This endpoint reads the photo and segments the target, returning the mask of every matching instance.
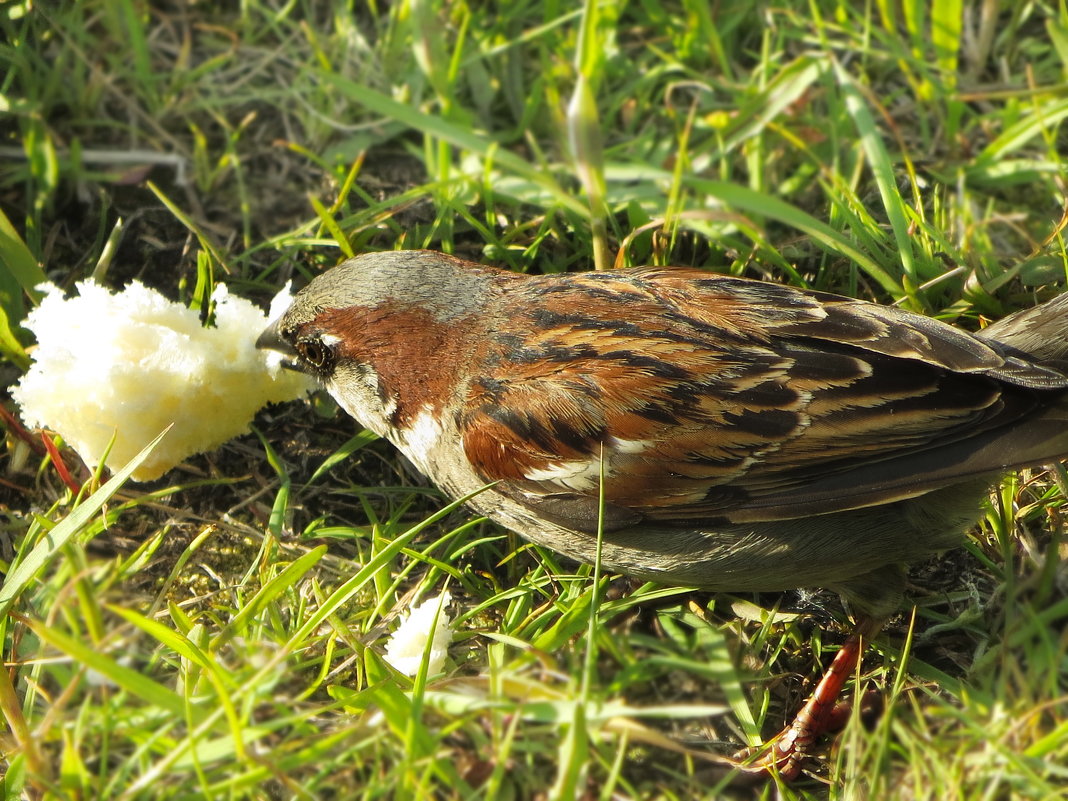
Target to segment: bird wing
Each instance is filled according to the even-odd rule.
[[[1068,377],[935,320],[896,309],[820,293],[691,270],[640,270],[532,278],[521,293],[502,293],[499,311],[502,327],[477,356],[460,423],[466,457],[483,477],[549,518],[575,525],[598,517],[601,475],[609,518],[624,526],[640,519],[675,522],[776,520],[885,503],[1035,459],[1036,448],[1068,453],[1068,442],[1035,441],[1024,454],[1006,436],[1020,421],[1041,415],[1044,401],[1040,387],[1057,392],[1068,385]],[[1056,414],[1048,427],[1068,428]]]

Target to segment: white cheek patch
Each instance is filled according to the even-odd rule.
[[[429,408],[424,408],[414,419],[410,426],[397,432],[399,441],[398,446],[423,474],[430,474],[430,457],[440,438],[442,431],[441,426]]]
[[[378,377],[369,367],[361,370],[348,370],[335,376],[334,379],[326,382],[326,389],[345,411],[362,425],[379,436],[388,438],[391,430],[390,420],[396,409],[396,401],[391,397],[387,403],[383,404],[378,393]]]

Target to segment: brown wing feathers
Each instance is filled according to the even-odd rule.
[[[982,462],[997,456],[982,447],[1047,400],[1026,387],[1067,387],[1065,374],[999,353],[999,344],[899,310],[779,286],[684,271],[646,270],[547,278],[536,309],[507,309],[512,330],[499,335],[476,358],[477,369],[461,422],[467,456],[488,480],[509,480],[531,497],[562,492],[597,499],[595,461],[605,454],[608,500],[654,519],[683,520],[725,515],[737,519],[774,519],[801,514],[806,500],[826,512],[917,493],[917,476],[926,470],[945,486],[953,471],[937,454],[952,445],[966,470],[1000,469]],[[1033,338],[1035,323],[1016,325]],[[858,473],[857,465],[880,465]]]

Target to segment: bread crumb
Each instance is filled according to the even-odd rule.
[[[247,430],[257,410],[268,403],[298,399],[314,386],[308,376],[281,368],[281,354],[256,350],[254,342],[269,322],[268,315],[247,300],[230,295],[223,284],[214,291],[216,327],[204,328],[197,313],[136,281],[117,294],[88,280],[76,284],[77,295],[68,299],[56,286],[45,286],[46,295],[23,323],[38,338],[31,367],[11,392],[27,425],[53,429],[95,470],[114,435],[116,441],[106,459],[109,469],[123,466],[168,425],[175,426],[132,475],[138,481],[154,480],[192,454],[211,450]],[[272,313],[281,313],[290,301],[288,285],[272,302]]]
[[[384,660],[406,676],[416,676],[422,661],[427,642],[431,639],[426,676],[434,676],[442,670],[452,636],[451,620],[445,609],[452,597],[447,591],[438,596],[430,598],[410,610],[386,645]]]

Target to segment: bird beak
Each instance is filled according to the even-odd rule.
[[[257,349],[275,351],[282,355],[282,366],[288,369],[304,372],[299,366],[298,355],[293,346],[281,334],[281,317],[270,324],[260,335],[257,339],[255,345]]]

